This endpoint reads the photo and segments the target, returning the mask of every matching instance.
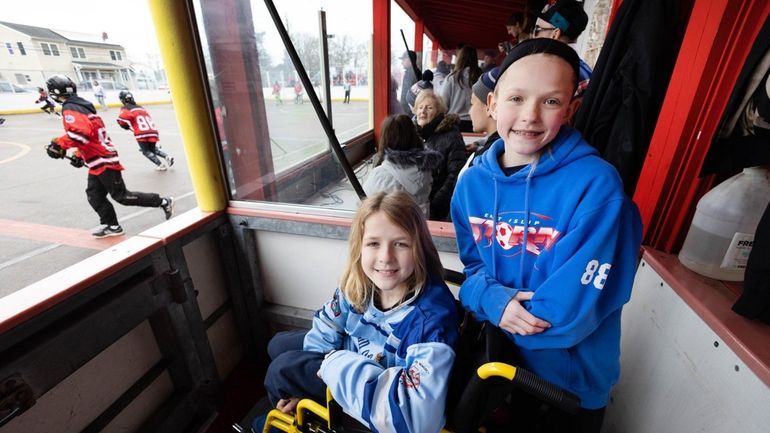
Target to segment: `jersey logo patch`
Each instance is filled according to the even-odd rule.
[[[75,121],[75,120],[74,116],[68,114],[64,116],[64,121],[67,123],[74,123]]]
[[[496,224],[489,214],[482,217],[468,217],[475,244],[485,243],[487,247],[495,243],[506,252],[516,247],[520,251],[523,246],[523,250],[534,255],[538,255],[544,250],[550,250],[560,237],[561,233],[553,227],[552,218],[534,213],[530,213],[530,220],[525,224],[522,217],[513,216],[506,218],[505,214],[523,214],[523,212],[503,212]],[[527,242],[524,246],[524,234],[526,228]]]
[[[401,384],[408,388],[418,389],[420,385],[420,373],[417,367],[414,365],[407,371],[402,369],[400,380]]]
[[[335,293],[332,300],[330,304],[330,307],[334,316],[335,317],[339,317],[341,314],[341,309],[340,309],[338,293],[336,291]]]

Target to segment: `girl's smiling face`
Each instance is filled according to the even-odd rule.
[[[511,64],[498,80],[490,107],[497,124],[497,131],[505,142],[505,152],[502,157],[502,164],[506,167],[528,164],[537,160],[542,150],[555,138],[563,124],[571,117],[579,102],[573,99],[574,89],[574,72],[568,63],[557,56],[545,54],[534,54],[522,58]]]
[[[364,229],[361,256],[361,265],[365,274],[376,286],[383,308],[389,308],[401,301],[408,290],[407,282],[414,272],[415,265],[411,238],[403,229],[391,222],[382,211],[373,214],[367,218],[364,224]]]

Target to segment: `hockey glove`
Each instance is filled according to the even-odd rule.
[[[49,157],[56,159],[61,159],[65,157],[66,151],[57,144],[55,140],[52,140],[50,144],[46,145],[45,149]]]
[[[84,161],[81,157],[75,156],[74,155],[69,158],[70,160],[70,165],[71,165],[76,168],[80,168],[84,166]]]

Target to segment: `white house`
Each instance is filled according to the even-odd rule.
[[[5,81],[22,86],[41,86],[49,76],[56,74],[66,74],[78,83],[87,83],[84,88],[90,88],[90,82],[97,80],[113,81],[131,88],[135,87],[134,77],[124,48],[120,45],[107,43],[97,35],[58,30],[0,21],[0,81]]]

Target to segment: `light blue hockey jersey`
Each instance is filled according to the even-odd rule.
[[[363,314],[356,312],[338,288],[332,298],[315,315],[312,328],[305,337],[303,350],[328,353],[334,350],[322,363],[319,374],[345,412],[352,416],[375,432],[424,433],[438,433],[444,424],[444,411],[449,379],[455,355],[453,348],[458,336],[458,316],[453,296],[442,280],[433,280],[415,296],[390,311],[382,312],[371,303]]]

